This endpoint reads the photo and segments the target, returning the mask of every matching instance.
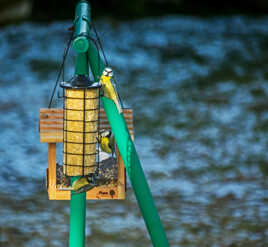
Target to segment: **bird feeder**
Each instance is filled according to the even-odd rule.
[[[87,77],[76,76],[70,82],[60,83],[64,91],[64,104],[63,108],[48,108],[40,109],[40,118],[39,123],[40,141],[43,143],[48,143],[48,157],[47,184],[48,196],[50,200],[70,200],[70,192],[71,188],[69,182],[71,176],[87,175],[95,172],[98,164],[98,153],[96,137],[98,136],[98,130],[109,130],[111,129],[104,110],[105,109],[99,108],[99,85],[88,81]],[[122,158],[116,147],[116,160],[113,169],[116,169],[117,176],[116,181],[98,186],[92,189],[86,193],[87,200],[104,199],[125,199],[126,185],[125,170]],[[132,139],[134,138],[133,121],[133,114],[132,109],[123,109],[123,114]],[[57,147],[56,143],[60,143],[63,142],[63,165],[57,164],[56,157]]]
[[[97,154],[96,149],[99,130],[98,131],[99,111],[99,93],[101,85],[98,83],[92,83],[87,76],[77,75],[69,82],[65,82],[61,83],[61,86],[64,90],[64,112],[63,131],[64,153],[64,159],[63,163],[64,167],[64,174],[67,176],[80,176],[94,174],[97,166]]]

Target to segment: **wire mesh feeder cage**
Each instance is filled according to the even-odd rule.
[[[104,108],[100,108],[100,87],[99,83],[92,83],[87,76],[76,76],[68,82],[62,82],[63,94],[63,108],[46,108],[40,109],[40,119],[39,123],[40,141],[44,143],[48,143],[48,156],[47,185],[48,195],[50,200],[70,200],[70,176],[77,176],[95,174],[97,177],[97,186],[87,192],[85,197],[89,200],[102,199],[125,199],[126,185],[125,169],[122,158],[117,148],[115,148],[115,156],[108,155],[102,151],[98,142],[100,131],[105,130],[111,130]],[[123,109],[123,114],[132,138],[134,138],[133,115],[132,109]],[[58,159],[59,165],[57,162],[56,151],[57,147],[56,143],[63,143],[63,147],[59,144],[58,148],[63,149],[63,158]]]
[[[97,141],[99,134],[99,119],[100,89],[101,85],[98,83],[93,83],[85,76],[76,76],[70,80],[72,81],[60,83],[63,89],[64,103],[63,134],[64,151],[64,159],[63,163],[64,167],[63,173],[67,176],[76,176],[93,174],[96,172],[97,164],[99,160],[98,156]]]

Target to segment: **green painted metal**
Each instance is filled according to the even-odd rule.
[[[103,71],[105,67],[105,66],[101,58],[99,53],[95,47],[95,46],[91,44],[89,45],[88,54],[89,58],[88,60],[91,70],[92,73],[95,81],[99,81]]]
[[[164,229],[147,182],[135,148],[126,125],[123,115],[119,113],[113,101],[103,96],[101,100],[107,116],[110,125],[115,137],[116,143],[122,157],[129,177],[140,209],[144,219],[154,247],[168,247],[169,245]],[[95,81],[99,80],[103,70],[104,66],[98,55],[98,52],[91,43],[89,46],[89,62]]]
[[[85,245],[85,229],[86,209],[86,193],[83,193],[75,194],[71,191],[70,210],[70,219],[69,240],[69,247],[84,247]],[[71,183],[72,183],[77,179],[80,177],[71,177]]]
[[[89,42],[87,38],[90,30],[89,27],[90,11],[88,3],[85,1],[80,1],[77,5],[76,9],[74,31],[75,38],[73,42],[73,48],[77,53],[75,67],[75,75],[89,75],[89,67],[87,54],[88,46]],[[71,191],[70,210],[70,218],[69,241],[69,247],[85,247],[85,231],[86,209],[86,193],[82,193],[76,194]],[[72,183],[80,177],[71,177],[71,183]]]
[[[74,50],[78,53],[82,53],[87,51],[89,46],[89,41],[88,36],[89,38],[90,24],[90,18],[91,20],[90,13],[90,6],[87,1],[81,1],[77,4],[75,12],[74,28],[74,37],[73,46]]]
[[[136,197],[140,209],[144,219],[154,247],[169,247],[168,241],[147,182],[133,142],[128,131],[123,115],[119,113],[113,101],[103,96],[101,100],[114,135],[119,150],[122,157]],[[76,65],[75,68],[75,74],[79,75],[84,74],[88,75],[88,62],[95,80],[98,81],[105,66],[93,44],[88,39],[90,27],[90,7],[86,1],[80,1],[77,5],[75,18],[75,38],[73,46],[77,53]],[[76,194],[71,193],[70,236],[69,247],[84,247],[85,231],[85,215],[86,193]],[[72,183],[77,178],[73,176]],[[88,50],[88,60],[85,51],[86,53]]]
[[[77,53],[75,67],[75,74],[78,75],[88,75],[89,71],[89,67],[88,67],[89,65],[87,59],[87,54],[85,53]]]
[[[70,218],[69,241],[69,247],[84,247],[85,245],[85,230],[86,208],[86,193],[75,194],[71,191],[70,210]],[[78,75],[88,75],[89,69],[88,64],[87,57],[86,53],[78,53],[76,59],[75,70],[75,74]],[[71,177],[71,183],[72,183],[77,179],[80,177]]]

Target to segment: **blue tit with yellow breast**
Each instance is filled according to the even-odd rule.
[[[101,150],[105,152],[113,155],[114,154],[115,146],[114,141],[114,137],[111,131],[109,130],[104,130],[100,132],[100,140],[97,141],[101,144],[100,145]]]
[[[83,176],[73,182],[72,185],[72,191],[75,193],[81,193],[86,192],[90,190],[96,186],[96,184],[95,180],[93,176]]]
[[[102,75],[100,79],[100,82],[102,86],[104,94],[104,96],[112,100],[115,104],[120,114],[122,113],[122,108],[119,102],[119,98],[118,94],[116,90],[115,84],[113,82],[113,72],[111,68],[107,67],[103,70],[103,71]]]

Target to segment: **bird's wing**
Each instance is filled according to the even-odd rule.
[[[114,89],[116,92],[117,94],[117,85],[114,79],[112,78],[110,78],[111,83],[114,88]]]
[[[117,99],[121,106],[120,98],[118,94],[118,92],[117,85],[114,79],[113,78],[109,79],[111,80],[111,83],[114,89]]]
[[[94,182],[93,181],[89,181],[87,177],[84,176],[80,178],[73,183],[72,189],[74,193],[80,193],[85,192],[95,187],[96,186]]]
[[[112,151],[112,155],[115,151],[115,139],[113,134],[112,134],[109,141],[109,146]]]
[[[110,143],[108,145],[111,150],[113,150],[113,145],[114,144]]]

